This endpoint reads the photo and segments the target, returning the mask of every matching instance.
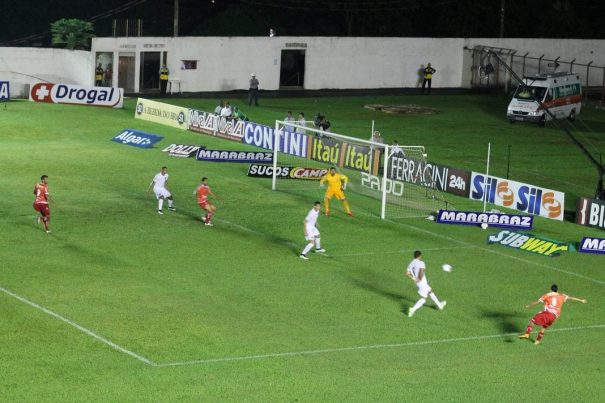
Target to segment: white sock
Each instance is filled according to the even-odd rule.
[[[315,241],[315,245],[316,249],[321,249],[320,242],[320,238],[316,238]]]
[[[426,299],[424,298],[422,298],[418,300],[412,308],[411,310],[415,312],[417,310],[421,307],[426,303]]]
[[[303,255],[305,255],[312,249],[313,245],[313,243],[308,243],[307,245],[302,252]]]
[[[441,302],[440,302],[435,294],[431,292],[430,294],[429,292],[429,297],[434,301],[437,306],[441,306]]]
[[[168,206],[171,207],[173,206],[173,200],[171,199],[167,199],[168,201]]]
[[[165,199],[162,198],[158,199],[158,210],[162,210],[164,200]]]

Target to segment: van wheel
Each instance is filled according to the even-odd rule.
[[[568,119],[570,122],[574,122],[576,118],[575,110],[572,110],[570,113],[569,117],[568,115]]]
[[[538,126],[543,127],[545,126],[545,122],[546,120],[545,115],[542,115],[539,121],[538,122]]]

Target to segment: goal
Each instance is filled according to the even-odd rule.
[[[326,131],[313,127],[304,127],[288,122],[277,120],[275,124],[275,132],[273,148],[272,189],[293,193],[309,201],[322,200],[326,189],[319,188],[319,180],[332,167],[349,178],[345,193],[355,214],[365,214],[386,219],[420,217],[442,208],[443,201],[438,198],[435,184],[430,175],[425,175],[419,167],[425,166],[427,156],[424,146],[389,145]],[[333,200],[331,211],[339,211],[339,202]]]

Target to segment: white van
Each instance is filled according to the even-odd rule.
[[[518,121],[528,121],[537,123],[543,127],[546,120],[552,119],[535,100],[540,100],[557,119],[566,118],[573,122],[580,113],[582,105],[582,87],[579,76],[575,73],[561,72],[539,74],[534,76],[527,76],[523,78],[524,85],[519,85],[508,107],[507,117],[511,123]]]

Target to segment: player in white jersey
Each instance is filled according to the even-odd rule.
[[[408,317],[410,317],[421,307],[426,303],[427,296],[432,299],[440,310],[441,310],[445,307],[447,302],[445,300],[440,302],[436,295],[432,291],[425,274],[426,266],[422,259],[422,253],[419,251],[414,251],[414,259],[409,264],[405,275],[415,282],[418,289],[418,293],[421,297],[415,304],[415,305],[408,310]]]
[[[155,175],[149,186],[147,190],[148,193],[153,185],[153,190],[158,201],[158,214],[163,214],[163,209],[164,198],[168,201],[169,210],[176,211],[176,209],[173,204],[173,198],[171,193],[167,187],[168,175],[166,166],[164,166],[159,173]]]
[[[301,259],[308,260],[307,254],[315,245],[315,252],[322,253],[326,250],[321,248],[320,239],[319,225],[317,220],[320,213],[321,205],[320,201],[316,201],[313,206],[313,207],[308,213],[304,221],[304,230],[305,238],[308,242],[303,251],[301,252],[300,257]]]

